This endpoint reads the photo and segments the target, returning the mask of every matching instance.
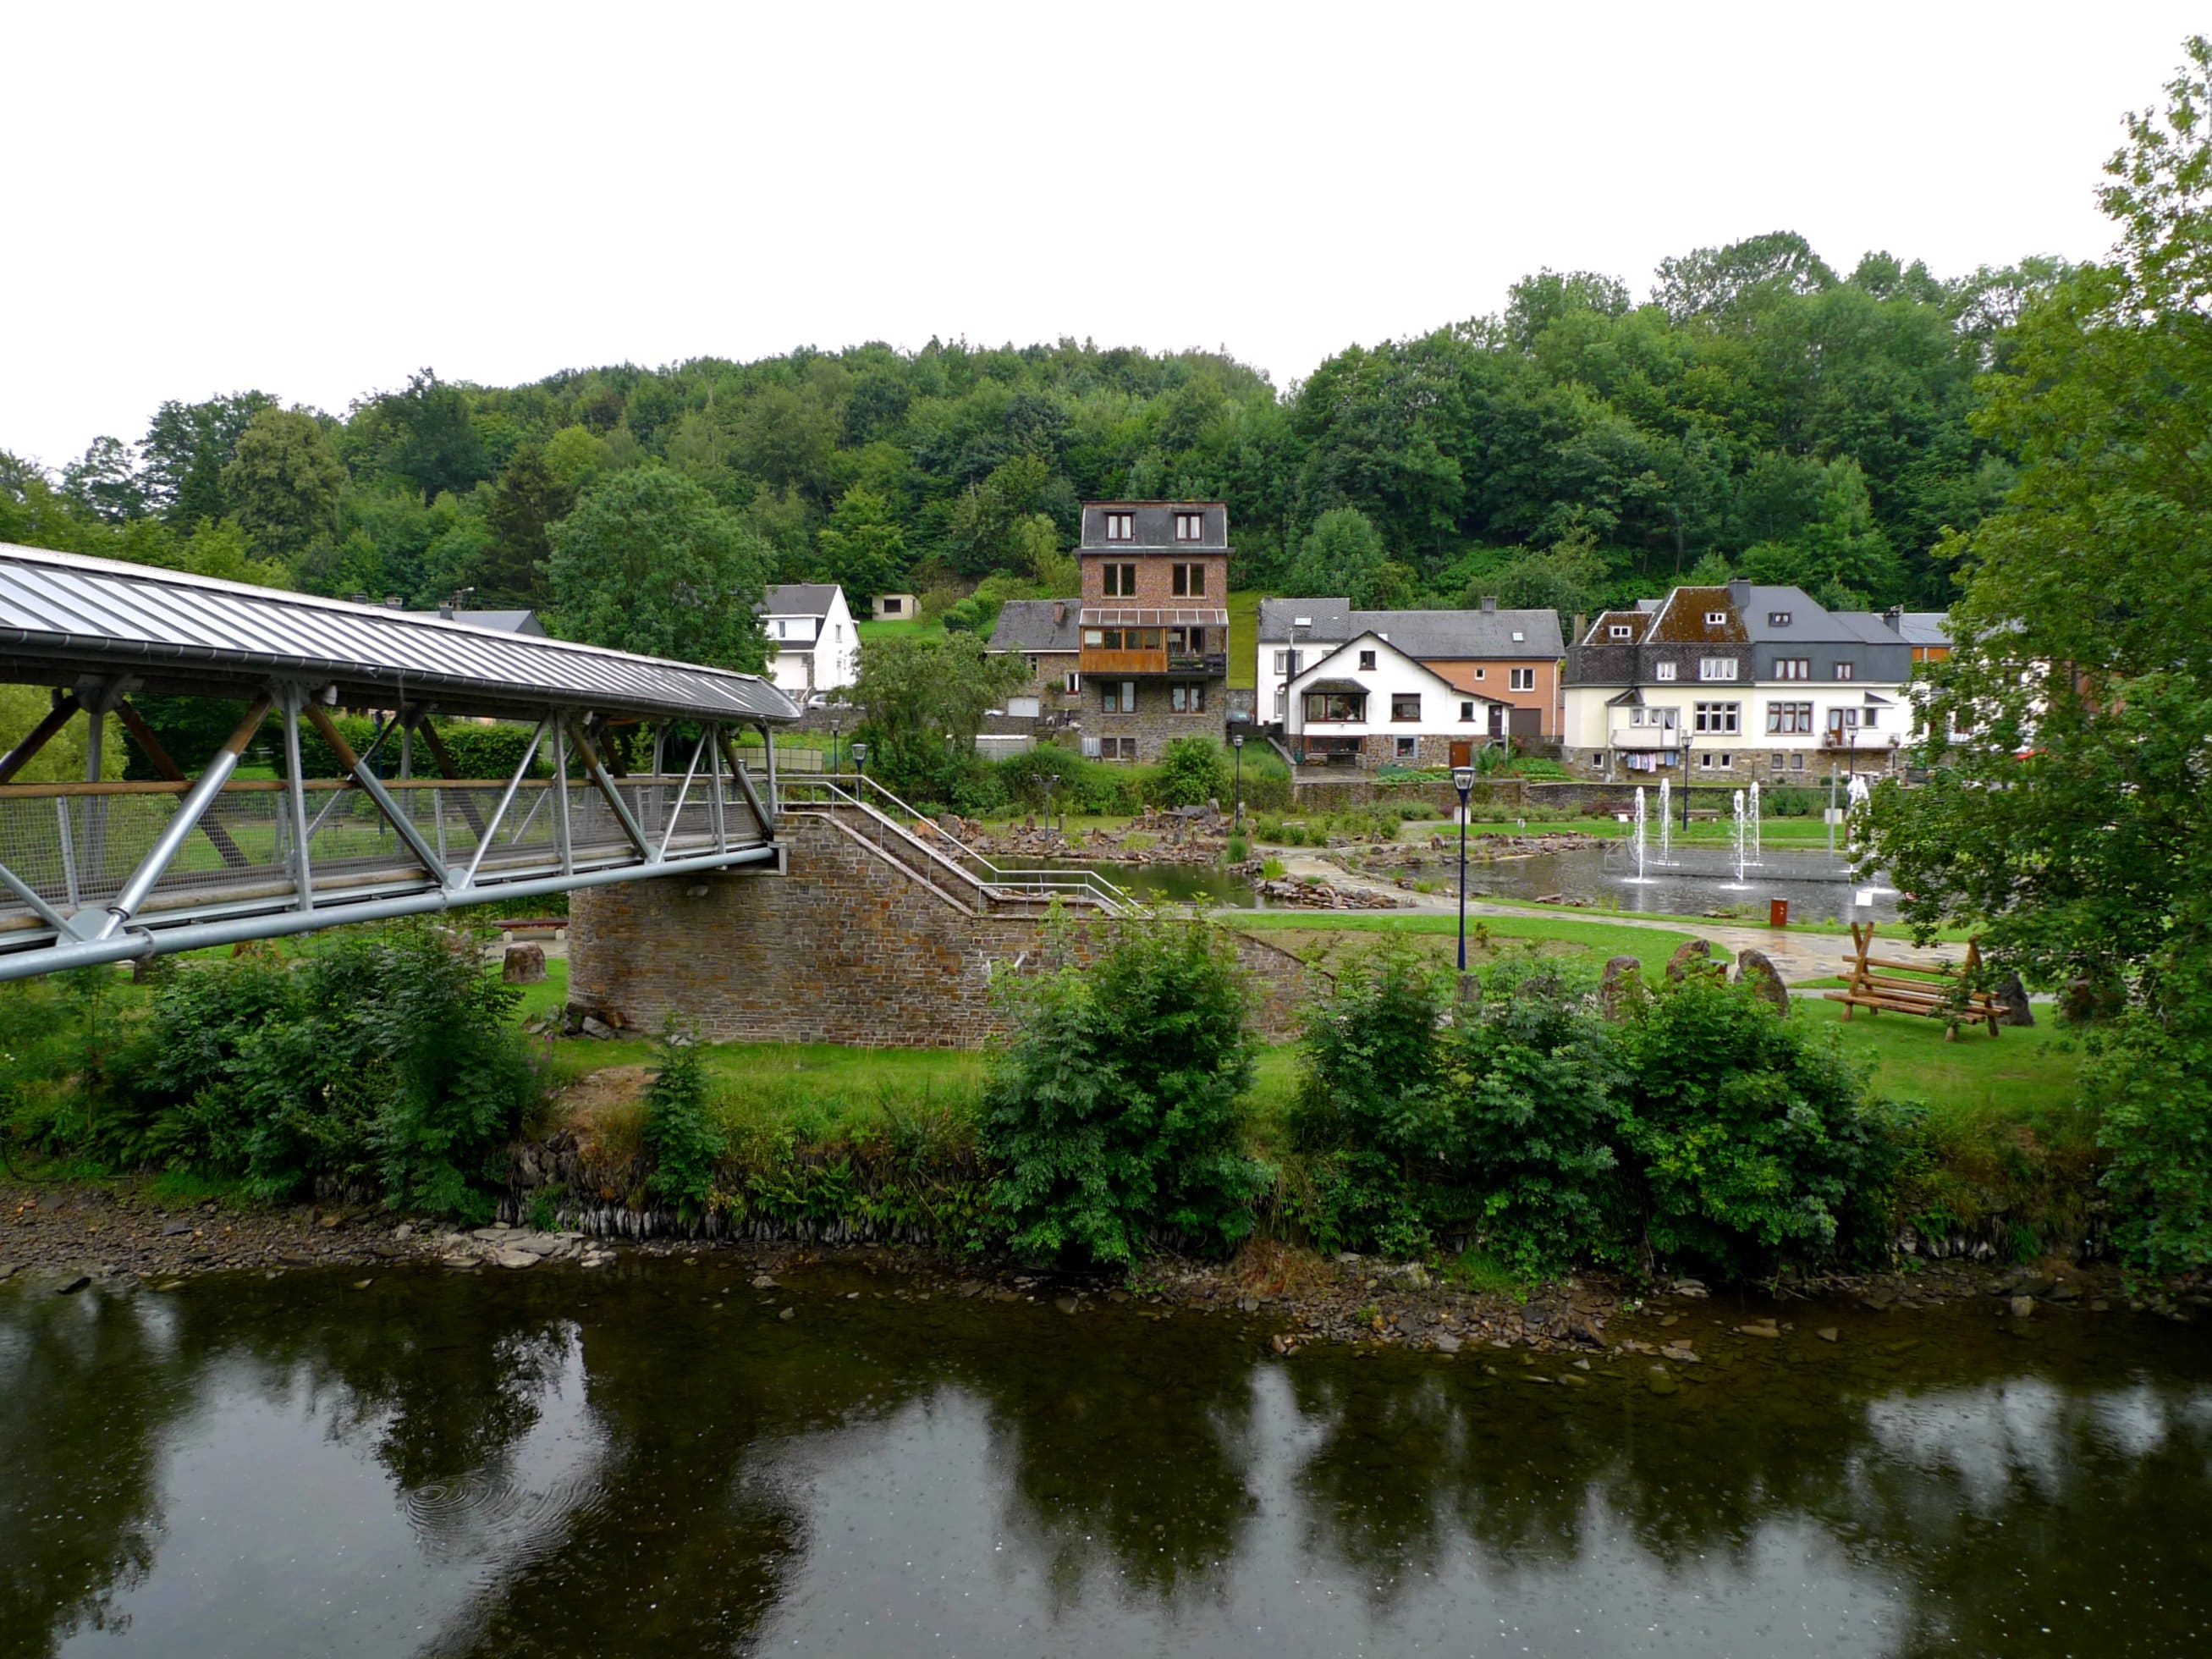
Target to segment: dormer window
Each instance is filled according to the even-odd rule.
[[[1632,636],[1632,628],[1628,624],[1611,624],[1608,629],[1608,638],[1616,641],[1626,640]]]
[[[1109,512],[1103,514],[1105,539],[1110,542],[1127,542],[1133,540],[1133,514],[1126,512]]]
[[[1175,538],[1179,542],[1202,542],[1204,538],[1204,514],[1179,512],[1175,514]]]
[[[1793,613],[1784,611],[1769,612],[1767,619],[1769,625],[1774,627],[1786,627],[1790,625]]]
[[[1726,625],[1728,618],[1725,611],[1708,611],[1705,617],[1705,624],[1709,627],[1722,627]]]

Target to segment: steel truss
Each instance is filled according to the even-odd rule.
[[[311,684],[270,680],[197,778],[188,779],[129,703],[130,681],[86,679],[55,695],[52,710],[0,763],[0,980],[617,883],[751,866],[780,866],[773,732],[762,719],[768,790],[757,790],[725,721],[662,719],[653,730],[651,773],[620,777],[606,747],[608,723],[589,709],[549,704],[538,717],[520,764],[505,781],[458,778],[422,702],[387,713],[374,740],[356,755]],[[86,782],[23,786],[9,781],[81,713],[90,721]],[[158,783],[100,780],[103,718],[112,712],[163,778]],[[238,781],[240,758],[274,713],[280,723],[283,778]],[[301,776],[303,720],[337,758],[343,776],[325,781]],[[437,777],[408,777],[412,738],[419,736],[440,765]],[[401,742],[400,776],[380,776],[376,762],[396,732]],[[660,770],[671,757],[686,761],[680,776]],[[550,757],[551,776],[532,775],[540,756]]]

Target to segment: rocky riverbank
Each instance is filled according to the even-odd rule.
[[[1177,1310],[1258,1316],[1278,1354],[1317,1342],[1379,1345],[1452,1354],[1478,1347],[1522,1348],[1580,1357],[1611,1352],[1652,1356],[1659,1378],[1732,1346],[1774,1340],[1793,1328],[1786,1314],[1747,1314],[1695,1279],[1639,1287],[1602,1274],[1576,1275],[1523,1293],[1462,1289],[1424,1267],[1347,1254],[1334,1257],[1259,1240],[1225,1264],[1159,1257],[1127,1277],[1033,1272],[918,1249],[659,1237],[630,1243],[516,1225],[465,1230],[396,1218],[372,1206],[165,1206],[128,1187],[0,1187],[0,1279],[38,1292],[73,1293],[95,1283],[164,1288],[196,1274],[319,1268],[386,1269],[410,1266],[482,1273],[601,1268],[633,1256],[737,1259],[771,1287],[785,1274],[800,1296],[810,1268],[859,1266],[897,1278],[898,1294],[1054,1302],[1070,1315],[1096,1304],[1137,1303],[1164,1316]],[[2212,1285],[2189,1279],[2130,1300],[2110,1267],[1937,1263],[1885,1275],[1831,1278],[1767,1291],[1784,1310],[1801,1300],[1816,1322],[1820,1302],[1841,1297],[1903,1320],[1917,1311],[1974,1301],[2030,1339],[2039,1319],[2096,1316],[2123,1305],[2187,1322],[2212,1312]]]

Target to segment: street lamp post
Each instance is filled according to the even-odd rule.
[[[1468,827],[1470,812],[1471,792],[1476,774],[1472,765],[1452,769],[1452,781],[1460,799],[1460,837],[1457,966],[1463,987],[1468,968],[1466,933],[1466,888]]]
[[[1231,744],[1235,755],[1236,768],[1234,796],[1233,824],[1236,829],[1242,829],[1241,756],[1245,739],[1242,732],[1232,736]]]
[[[838,720],[834,716],[830,725],[833,739],[831,764],[830,769],[831,775],[836,775],[838,771],[839,744],[839,735],[840,728]]]
[[[866,742],[856,741],[852,750],[859,776],[864,781],[866,775],[866,764],[870,747]]]

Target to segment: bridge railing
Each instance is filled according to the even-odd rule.
[[[485,890],[558,874],[712,857],[768,839],[742,783],[697,775],[638,776],[613,782],[630,825],[591,781],[421,779],[382,781],[384,793],[443,872],[431,871],[376,800],[352,781],[319,779],[303,783],[308,893],[317,902],[339,902],[433,889]],[[0,866],[13,881],[0,880],[0,946],[10,933],[52,932],[49,915],[108,905],[157,847],[182,808],[186,785],[104,782],[0,787]],[[298,901],[297,835],[289,793],[282,781],[233,781],[209,805],[133,913],[154,927],[181,912],[205,913]],[[647,845],[642,853],[630,834],[633,824]]]
[[[779,776],[779,811],[821,811],[844,808],[873,825],[879,842],[887,830],[908,856],[917,856],[967,886],[996,896],[1047,899],[1054,897],[1124,915],[1138,908],[1128,892],[1094,871],[1074,869],[1027,869],[1002,866],[968,844],[935,820],[869,777],[843,774],[830,775]]]

